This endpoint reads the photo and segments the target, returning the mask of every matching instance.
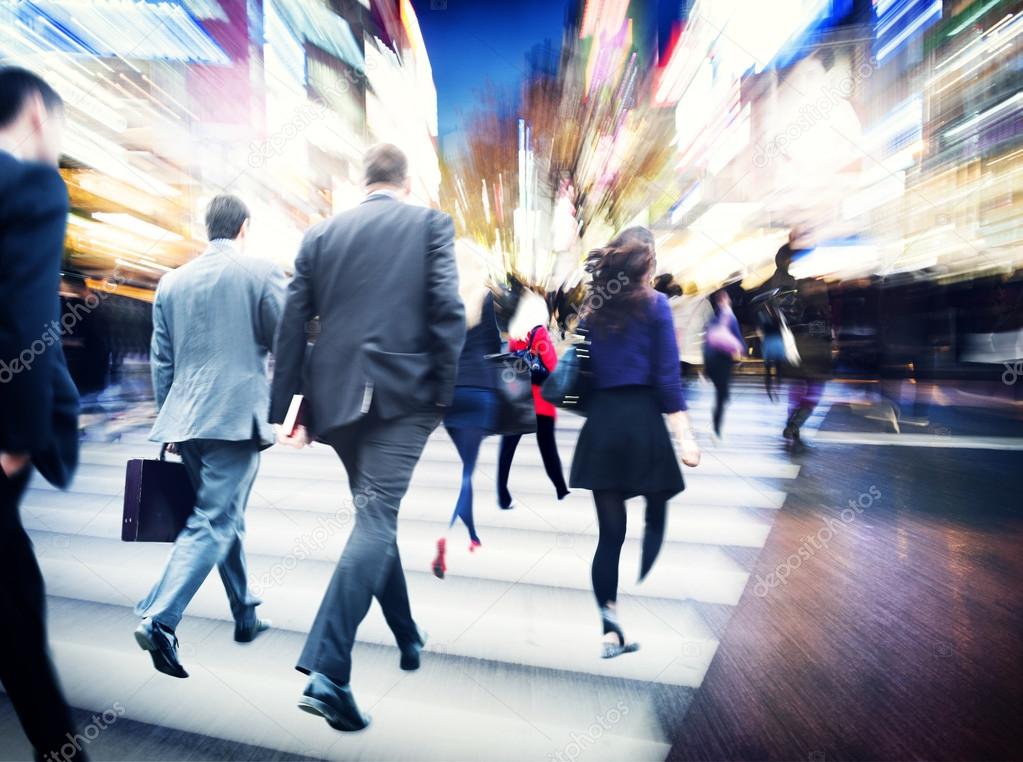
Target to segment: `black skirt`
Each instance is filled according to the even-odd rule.
[[[628,386],[594,391],[587,403],[588,417],[579,435],[571,470],[570,487],[591,490],[611,490],[623,492],[626,497],[659,493],[676,494],[684,490],[684,482],[677,458],[661,412],[659,399],[655,388],[644,386]]]

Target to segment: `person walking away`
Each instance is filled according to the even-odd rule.
[[[699,366],[703,361],[703,347],[705,327],[714,313],[710,300],[699,294],[695,282],[686,282],[682,295],[669,299],[680,357],[681,375],[684,381],[696,378]]]
[[[459,295],[465,307],[467,332],[459,360],[452,405],[444,417],[444,426],[458,452],[462,465],[461,487],[449,525],[449,530],[459,518],[468,530],[471,552],[481,545],[474,523],[472,480],[481,444],[485,437],[495,432],[498,424],[499,403],[495,365],[486,359],[486,355],[499,353],[501,346],[493,295],[487,284],[488,275],[477,254],[467,247],[455,245],[459,277]],[[431,566],[435,576],[443,580],[446,572],[446,536],[437,540],[437,554]]]
[[[773,403],[776,399],[775,388],[775,379],[780,381],[781,365],[785,360],[785,348],[782,333],[782,321],[775,299],[777,290],[755,297],[757,331],[761,341],[761,353],[764,369],[764,383],[767,396]]]
[[[269,403],[268,358],[283,306],[285,277],[277,265],[245,255],[250,213],[238,197],[225,194],[214,197],[207,206],[205,222],[209,244],[202,254],[161,279],[154,300],[151,370],[158,414],[149,439],[170,445],[180,454],[196,493],[196,506],[176,540],[161,577],[134,611],[143,618],[134,635],[139,646],[150,654],[156,670],[179,679],[189,676],[179,660],[176,630],[186,608],[212,569],[216,566],[226,591],[234,622],[234,640],[249,643],[271,624],[255,615],[260,601],[249,591],[244,548],[245,508],[259,467],[260,451],[274,444],[274,431],[266,420]]]
[[[52,485],[66,489],[77,466],[79,397],[67,368],[60,337],[59,282],[69,201],[66,186],[57,168],[64,120],[63,100],[42,78],[22,68],[0,67],[0,280],[6,288],[0,305],[0,575],[0,680],[38,760],[58,755],[74,737],[74,725],[47,648],[45,588],[30,539],[20,520],[20,504],[29,484],[33,464]],[[63,758],[79,762],[87,757],[80,744],[71,743],[74,752]]]
[[[509,350],[514,352],[530,348],[539,357],[548,371],[553,372],[557,364],[557,353],[547,328],[549,316],[546,304],[541,297],[528,290],[522,294],[515,314],[509,324]],[[532,388],[537,424],[537,442],[546,474],[554,488],[557,499],[562,501],[570,492],[565,482],[555,437],[556,407],[542,398],[540,384],[533,384]],[[503,435],[500,445],[498,468],[498,501],[500,509],[507,510],[513,508],[514,504],[508,485],[514,455],[522,435]]]
[[[794,228],[787,243],[781,247],[776,256],[776,271],[761,289],[765,291],[777,290],[773,299],[777,310],[781,314],[792,333],[799,360],[797,365],[786,360],[781,367],[783,376],[789,381],[788,415],[782,434],[787,449],[794,454],[804,453],[807,448],[801,437],[801,429],[820,401],[826,381],[831,372],[832,336],[830,309],[827,288],[823,282],[812,278],[796,279],[789,271],[793,260],[805,251],[806,234]]]
[[[705,369],[715,388],[715,404],[713,414],[713,431],[715,436],[720,438],[725,405],[728,401],[734,363],[741,359],[745,349],[745,340],[742,335],[738,321],[731,307],[731,300],[727,290],[721,288],[713,295],[713,305],[714,315],[708,323],[705,331],[704,356]]]
[[[580,434],[572,465],[570,486],[593,491],[600,533],[590,575],[604,633],[602,657],[609,658],[637,650],[639,645],[626,639],[616,609],[620,554],[626,531],[626,499],[642,495],[646,500],[645,528],[639,577],[641,581],[653,566],[664,537],[667,501],[685,488],[668,429],[680,445],[683,463],[695,467],[701,457],[687,416],[679,372],[679,357],[669,305],[664,295],[655,293],[649,284],[655,264],[654,238],[648,229],[639,227],[624,231],[602,249],[592,251],[587,261],[594,293],[608,293],[607,285],[617,281],[622,287],[613,299],[591,300],[582,324],[589,336],[592,391],[587,406],[589,414]]]
[[[368,149],[364,159],[367,196],[361,204],[312,227],[306,234],[297,257],[276,343],[271,422],[282,423],[296,394],[304,394],[309,423],[278,435],[280,442],[301,448],[313,437],[332,446],[347,472],[355,508],[355,522],[295,668],[310,677],[298,708],[322,717],[337,731],[358,731],[371,722],[358,708],[350,687],[351,653],[358,627],[376,597],[401,653],[400,666],[407,670],[418,669],[423,641],[412,615],[396,539],[399,507],[428,438],[453,400],[458,363],[466,332],[454,254],[454,226],[448,214],[402,202],[410,188],[407,158],[396,146],[381,143]],[[306,325],[318,315],[320,330],[306,365]]]

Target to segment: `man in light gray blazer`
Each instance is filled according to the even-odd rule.
[[[268,357],[284,303],[285,276],[278,266],[243,255],[250,212],[234,195],[219,195],[210,202],[205,216],[209,245],[202,255],[162,278],[154,301],[151,365],[155,399],[159,412],[150,440],[175,444],[197,493],[195,509],[177,539],[162,576],[147,597],[136,606],[136,613],[144,618],[134,634],[139,645],[151,654],[155,669],[175,677],[188,677],[178,658],[175,631],[184,610],[215,565],[218,569],[227,593],[235,623],[235,641],[249,642],[270,625],[254,614],[259,601],[248,590],[244,549],[244,511],[258,467],[260,451],[274,443],[274,432],[267,420],[269,409]]]

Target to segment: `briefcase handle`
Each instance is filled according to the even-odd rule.
[[[170,443],[165,442],[161,446],[159,456],[159,461],[166,461],[166,455],[168,451],[168,447]],[[180,452],[176,454],[178,454],[180,458]]]

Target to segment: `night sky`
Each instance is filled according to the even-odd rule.
[[[430,56],[438,97],[440,139],[446,153],[457,148],[463,115],[471,111],[478,103],[477,95],[489,81],[515,96],[524,71],[526,53],[535,45],[549,39],[556,50],[560,49],[567,9],[576,5],[575,0],[412,0]]]

